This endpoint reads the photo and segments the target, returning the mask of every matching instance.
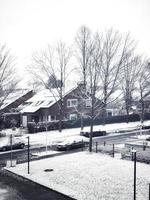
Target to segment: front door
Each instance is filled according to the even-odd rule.
[[[22,123],[23,127],[27,127],[27,116],[22,116]]]

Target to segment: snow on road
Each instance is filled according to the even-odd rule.
[[[70,129],[63,129],[61,133],[57,130],[49,131],[45,132],[41,132],[33,134],[24,134],[24,138],[26,141],[27,143],[27,138],[25,137],[29,136],[30,138],[30,144],[33,145],[37,144],[42,145],[52,145],[63,141],[69,137],[74,136],[79,136],[80,134],[81,129],[79,128],[74,128]],[[132,129],[140,126],[142,124],[139,122],[131,122],[129,123],[118,123],[114,124],[98,125],[94,126],[94,130],[101,130],[109,132],[113,132],[119,130],[128,129]],[[8,130],[3,130],[7,132],[7,135],[19,133],[19,129],[17,129],[14,131],[10,129],[6,129]],[[84,130],[82,131],[90,131],[90,127],[84,127]],[[144,125],[150,125],[150,121],[146,121],[145,120]]]
[[[53,189],[79,200],[133,200],[133,167],[134,169],[133,162],[110,157],[99,153],[79,152],[81,153],[77,153],[65,155],[62,156],[49,158],[37,161],[31,162],[31,172],[28,176],[27,171],[27,164],[22,164],[18,165],[14,168],[8,168],[13,172]],[[137,200],[144,200],[148,199],[148,183],[150,183],[150,166],[142,163],[137,163]],[[54,169],[50,172],[45,172],[44,169]]]

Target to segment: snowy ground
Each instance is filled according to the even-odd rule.
[[[14,168],[8,168],[13,172],[39,183],[79,200],[133,200],[133,162],[110,157],[99,153],[79,152],[81,153],[77,153],[71,154],[31,162],[31,172],[28,176],[27,171],[27,164],[22,164],[18,165]],[[137,163],[137,200],[144,200],[148,199],[148,183],[150,183],[150,166],[142,163]],[[44,169],[54,169],[50,172],[45,172]]]
[[[29,136],[30,136],[30,144],[33,145],[37,144],[42,145],[52,145],[63,141],[69,137],[72,136],[79,136],[80,134],[81,129],[79,128],[73,128],[71,129],[63,129],[61,133],[57,130],[44,132],[41,132],[33,134],[23,134],[26,141],[27,141],[26,137]],[[104,130],[107,132],[114,132],[118,130],[130,129],[131,130],[140,126],[142,124],[139,122],[131,122],[129,123],[120,123],[112,124],[100,125],[94,126],[94,130]],[[7,134],[7,135],[20,133],[18,132],[21,130],[17,129],[14,131],[10,129],[6,129],[8,130],[4,130]],[[90,131],[90,127],[84,127],[84,130],[82,131]],[[144,121],[144,125],[150,125],[150,121],[146,121],[145,123]]]

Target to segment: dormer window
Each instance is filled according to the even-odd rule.
[[[69,108],[73,107],[77,107],[78,105],[78,100],[76,99],[68,99],[67,102],[67,107]]]

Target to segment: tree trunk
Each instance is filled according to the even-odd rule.
[[[81,130],[83,130],[84,126],[83,117],[82,113],[81,115]]]
[[[145,108],[144,110],[145,105],[144,104],[144,100],[142,100],[141,103],[141,123],[145,122],[144,121],[144,117],[145,111],[144,112]]]
[[[127,115],[126,119],[126,123],[130,122],[129,121],[129,110],[126,106],[126,113]]]
[[[92,97],[92,103],[91,112],[91,116],[90,129],[90,135],[89,148],[89,152],[92,152],[92,140],[93,132],[93,128],[94,114],[94,97]]]
[[[106,109],[106,104],[104,103],[102,111],[102,122],[104,126],[106,123],[106,114],[107,116]]]
[[[92,152],[92,142],[93,128],[93,115],[91,119],[90,130],[90,135],[89,148],[89,152]]]

